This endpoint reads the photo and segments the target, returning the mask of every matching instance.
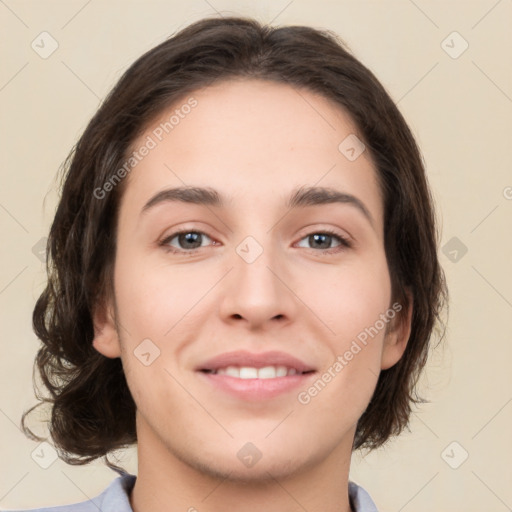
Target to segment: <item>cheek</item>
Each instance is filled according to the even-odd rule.
[[[324,339],[331,355],[324,368],[317,389],[323,390],[325,384],[327,402],[338,403],[348,401],[361,404],[362,410],[372,394],[380,372],[382,348],[386,329],[395,312],[391,309],[391,285],[386,260],[382,258],[376,258],[369,264],[340,267],[335,274],[330,276],[322,290],[317,286],[309,285],[307,293],[322,322],[330,328]],[[311,390],[311,395],[315,394],[316,390]]]
[[[116,263],[115,279],[116,287],[116,300],[120,318],[126,327],[126,331],[133,334],[134,340],[144,337],[159,339],[164,339],[166,334],[176,325],[199,300],[205,292],[205,286],[198,271],[188,271],[184,266],[168,267],[160,262],[155,266],[150,259],[146,260],[128,255],[126,250],[125,255],[121,255]]]
[[[154,259],[137,256],[136,248],[125,248],[117,260],[115,270],[116,296],[120,318],[128,333],[133,333],[135,343],[145,338],[163,339],[171,330],[179,331],[194,317],[200,321],[203,314],[214,314],[204,309],[212,308],[211,301],[221,301],[224,294],[230,292],[219,287],[205,299],[212,282],[216,282],[215,274],[223,275],[224,267],[220,268],[218,263],[202,261],[177,265],[167,264],[163,258]],[[303,302],[313,314],[310,319],[330,337],[332,348],[338,353],[344,352],[352,340],[375,324],[381,314],[388,310],[390,299],[390,281],[384,252],[375,251],[336,265],[292,266],[289,276],[299,302]],[[301,322],[300,318],[291,318],[294,323]]]
[[[329,328],[333,345],[337,350],[343,350],[348,342],[373,326],[390,307],[391,293],[391,284],[385,257],[383,255],[367,261],[352,261],[348,264],[324,269],[325,275],[317,274],[314,280],[304,280],[302,295],[308,298],[313,309],[323,323]],[[378,323],[379,331],[382,330],[382,324]]]

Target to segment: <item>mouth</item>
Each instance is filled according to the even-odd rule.
[[[282,365],[276,366],[271,365],[259,368],[246,366],[243,367],[233,366],[222,367],[217,369],[203,369],[202,372],[213,375],[224,375],[235,378],[244,380],[251,379],[272,379],[285,377],[295,375],[303,375],[313,373],[315,370],[300,371],[293,367],[287,367]]]
[[[257,354],[241,351],[218,355],[195,369],[197,373],[203,381],[216,390],[242,400],[266,400],[291,391],[300,386],[305,386],[308,382],[317,372],[315,368],[288,354],[276,351]]]

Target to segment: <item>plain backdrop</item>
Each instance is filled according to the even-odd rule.
[[[512,2],[508,0],[451,1],[403,0],[391,1],[303,0],[245,1],[219,0],[169,1],[57,0],[1,0],[0,139],[2,143],[0,185],[0,328],[2,355],[0,359],[0,508],[34,507],[83,501],[98,494],[117,476],[99,461],[87,466],[70,466],[52,458],[51,450],[25,438],[18,428],[22,412],[35,402],[32,386],[32,363],[39,344],[31,328],[32,307],[45,282],[42,247],[58,200],[55,174],[101,101],[126,68],[143,53],[200,17],[216,15],[248,15],[275,25],[304,24],[335,31],[362,62],[372,70],[391,94],[414,132],[424,156],[442,230],[440,254],[451,294],[451,307],[445,343],[433,353],[420,387],[431,402],[418,408],[412,416],[409,432],[370,455],[354,454],[351,478],[369,490],[381,512],[502,511],[512,509],[512,372],[512,342],[510,332],[512,313],[512,167],[511,163],[512,119]],[[136,473],[136,449],[118,454],[127,469]]]

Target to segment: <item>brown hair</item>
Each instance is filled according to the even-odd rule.
[[[144,54],[127,70],[102,104],[64,164],[62,194],[49,235],[47,250],[48,284],[37,301],[33,314],[33,329],[43,343],[36,356],[34,370],[38,370],[49,396],[36,395],[40,402],[23,414],[22,427],[27,436],[40,440],[25,424],[27,415],[39,405],[51,404],[50,433],[61,457],[70,464],[84,464],[102,456],[112,468],[108,453],[136,442],[135,405],[127,386],[120,359],[110,359],[97,352],[92,345],[94,334],[92,312],[100,302],[113,293],[112,278],[115,255],[118,210],[126,179],[102,198],[96,193],[123,165],[131,145],[150,122],[166,108],[193,91],[221,80],[248,78],[268,80],[319,93],[347,111],[355,123],[373,159],[384,200],[385,249],[391,278],[393,299],[404,305],[403,315],[409,307],[406,290],[412,291],[414,305],[410,338],[401,361],[380,374],[374,395],[357,425],[354,448],[376,448],[407,426],[412,404],[422,401],[415,392],[419,375],[426,362],[430,339],[436,325],[443,325],[441,314],[447,298],[445,279],[437,257],[437,236],[433,203],[419,150],[405,121],[386,91],[371,72],[349,53],[333,32],[301,26],[269,27],[247,18],[228,17],[199,20]]]

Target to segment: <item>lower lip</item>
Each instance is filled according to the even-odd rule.
[[[304,374],[282,377],[278,377],[271,379],[241,379],[225,375],[221,375],[202,372],[198,372],[202,378],[206,380],[209,384],[222,391],[244,400],[264,400],[269,399],[301,387],[306,385],[311,378],[317,373],[315,372]]]

